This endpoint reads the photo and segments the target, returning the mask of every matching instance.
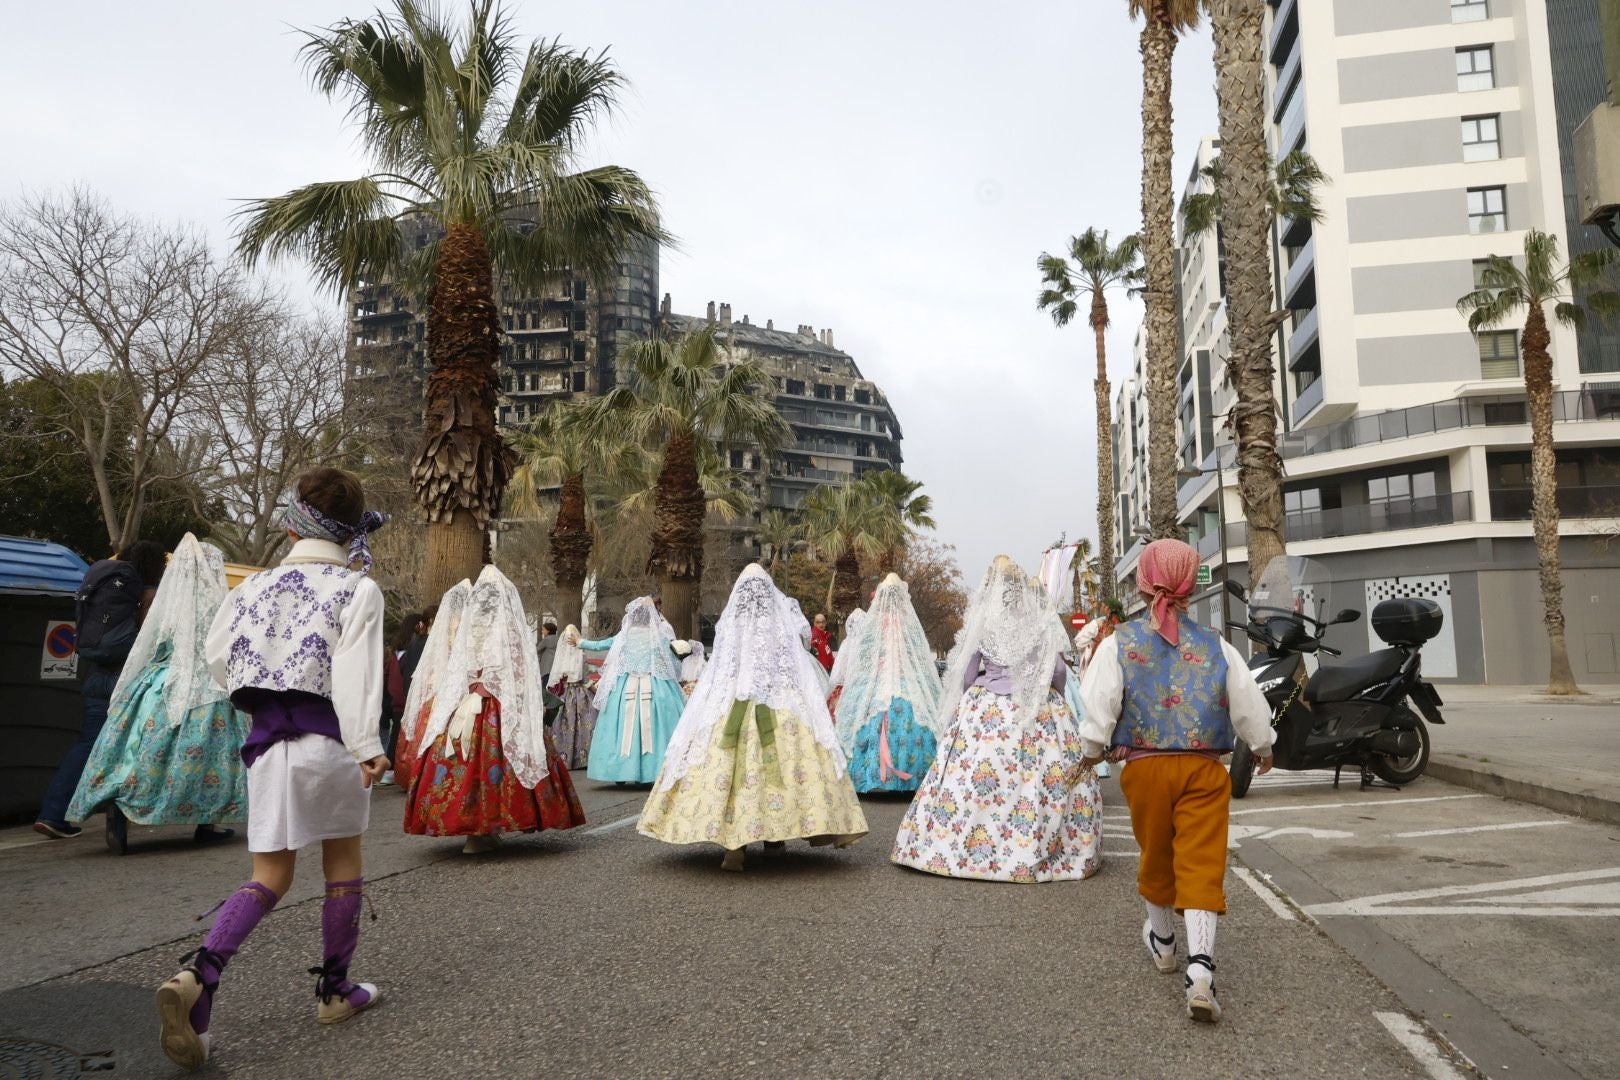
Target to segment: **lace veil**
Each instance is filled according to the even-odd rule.
[[[681,661],[680,678],[681,683],[694,683],[700,678],[706,664],[706,651],[702,641],[689,641],[691,652]]]
[[[857,643],[867,614],[862,608],[856,608],[847,615],[844,621],[844,631],[843,644],[835,654],[834,663],[830,676],[830,685],[835,688],[843,685],[850,664],[855,656]]]
[[[799,628],[805,623],[796,606],[775,587],[765,569],[753,563],[741,575],[716,626],[713,651],[669,744],[658,786],[667,789],[702,762],[712,746],[714,728],[725,721],[735,700],[748,700],[791,715],[810,726],[817,739],[841,765],[846,762],[814,670],[819,666],[799,641]]]
[[[1070,644],[1051,597],[1006,555],[996,557],[969,603],[963,626],[949,655],[937,731],[945,731],[953,719],[974,652],[1006,668],[1013,682],[1013,700],[1018,721],[1032,726],[1047,697],[1058,656]]]
[[[858,637],[844,646],[835,665],[850,653],[855,653],[844,673],[845,681],[836,716],[837,733],[846,752],[852,752],[858,731],[897,698],[910,702],[915,719],[938,734],[943,731],[940,714],[942,686],[927,638],[913,608],[906,583],[892,572],[877,588]]]
[[[424,750],[445,730],[443,721],[435,728],[431,718],[424,726],[421,717],[422,708],[433,700],[461,623],[472,587],[468,580],[461,580],[443,595],[408,690],[400,730],[408,745],[419,745]],[[444,721],[448,720],[449,713],[444,713]],[[429,731],[432,737],[422,738]]]
[[[547,686],[554,686],[559,682],[583,682],[585,666],[584,656],[579,644],[579,633],[575,625],[569,624],[559,636],[551,668],[547,675]]]
[[[433,706],[423,744],[424,749],[448,727],[449,721],[475,681],[481,684],[501,705],[501,750],[521,786],[533,789],[550,771],[544,736],[544,686],[518,590],[494,564],[484,568],[469,595],[447,659],[435,685]]]
[[[680,662],[672,650],[674,636],[669,623],[662,618],[651,597],[641,597],[628,604],[621,625],[603,662],[594,702],[598,709],[603,709],[620,675],[649,675],[653,677],[678,682],[680,677]]]
[[[226,692],[215,684],[208,671],[205,656],[205,641],[215,615],[228,593],[222,551],[187,532],[173,552],[148,613],[134,641],[111,698],[110,709],[115,712],[130,706],[135,683],[150,665],[167,663],[164,697],[165,717],[171,728],[178,728],[192,710],[208,709],[229,700]]]

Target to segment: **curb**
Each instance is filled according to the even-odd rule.
[[[1584,793],[1568,791],[1509,777],[1453,759],[1437,756],[1431,758],[1426,772],[1437,779],[1494,795],[1532,804],[1556,811],[1613,825],[1620,825],[1620,800]]]

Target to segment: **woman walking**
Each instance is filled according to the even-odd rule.
[[[577,627],[569,624],[561,634],[548,679],[549,688],[561,701],[553,727],[553,737],[560,755],[570,770],[587,768],[596,718],[592,692],[586,681],[586,667]]]
[[[862,624],[864,632],[855,642],[846,641],[834,667],[849,662],[844,671],[845,682],[835,715],[840,741],[850,760],[850,772],[858,793],[915,791],[935,757],[942,687],[927,638],[913,608],[906,583],[891,572],[877,588]]]
[[[593,780],[650,784],[658,777],[665,750],[687,702],[679,687],[680,663],[673,650],[674,635],[650,597],[641,597],[628,604],[618,633],[609,639],[581,641],[582,649],[606,652],[594,701],[598,714],[589,754],[587,774]]]

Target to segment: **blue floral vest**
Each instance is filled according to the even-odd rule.
[[[1218,634],[1179,615],[1179,647],[1173,647],[1153,631],[1146,616],[1121,624],[1115,632],[1124,679],[1123,711],[1112,742],[1117,746],[1167,750],[1232,750],[1236,735],[1231,724],[1226,687],[1227,664]]]

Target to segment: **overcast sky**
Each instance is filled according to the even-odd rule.
[[[1122,235],[1139,227],[1140,68],[1136,33],[1123,0],[1020,0],[1016,2],[741,0],[512,0],[509,5],[524,33],[611,52],[632,83],[618,117],[590,143],[588,158],[635,168],[655,189],[681,250],[664,253],[660,282],[679,312],[701,314],[711,298],[758,322],[834,328],[837,343],[887,392],[903,426],[905,469],[933,494],[941,539],[955,545],[970,584],[998,551],[1035,570],[1041,550],[1062,533],[1095,535],[1095,433],[1090,332],[1078,325],[1060,332],[1035,308],[1037,255],[1092,224]],[[341,110],[307,88],[291,27],[318,27],[372,10],[360,0],[74,2],[10,6],[0,44],[0,195],[84,183],[131,212],[197,223],[226,244],[234,201],[365,170]],[[1199,137],[1216,126],[1208,32],[1182,43],[1176,68],[1177,192]],[[1118,300],[1109,345],[1112,376],[1126,372],[1140,309]],[[281,275],[307,295],[301,266]]]

